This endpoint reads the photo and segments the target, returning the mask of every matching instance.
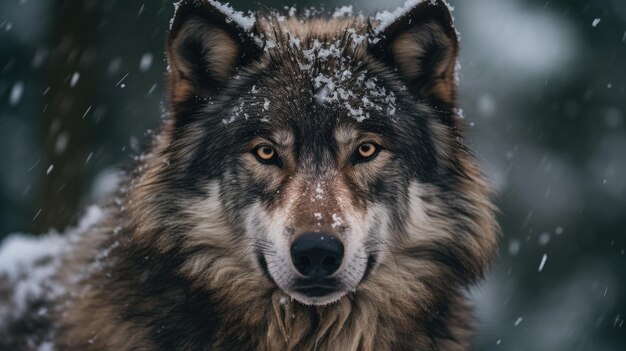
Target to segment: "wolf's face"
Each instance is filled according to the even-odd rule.
[[[281,289],[303,303],[317,304],[330,302],[355,289],[366,273],[374,267],[390,230],[390,216],[410,178],[410,165],[398,153],[394,144],[394,124],[388,116],[377,115],[375,110],[370,111],[370,118],[359,123],[347,115],[345,109],[326,106],[315,100],[315,88],[306,82],[312,78],[303,76],[301,80],[293,82],[291,86],[271,87],[271,77],[255,81],[260,92],[249,95],[249,104],[260,106],[259,110],[250,109],[248,120],[234,121],[232,126],[234,139],[241,142],[240,153],[232,154],[226,174],[226,179],[232,179],[227,192],[241,196],[229,199],[245,226],[246,236],[255,239],[259,244],[255,253],[258,263]],[[345,90],[359,91],[359,87],[346,85]]]
[[[182,1],[172,25],[168,48],[173,116],[157,143],[158,160],[147,165],[138,187],[145,185],[141,207],[144,231],[158,231],[155,242],[161,249],[185,253],[187,258],[180,271],[210,286],[219,279],[265,279],[301,303],[318,305],[333,302],[350,292],[378,284],[378,288],[431,293],[429,279],[451,279],[445,283],[462,284],[479,277],[494,251],[495,231],[488,191],[461,141],[455,102],[456,35],[447,8],[441,1],[422,3],[393,21],[369,29],[365,18],[300,18],[271,15],[251,24],[202,1]]]

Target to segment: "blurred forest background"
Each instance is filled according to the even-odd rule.
[[[461,98],[472,144],[499,193],[500,219],[505,235],[499,259],[486,283],[472,291],[481,320],[475,350],[626,351],[625,243],[626,216],[626,0],[456,0],[454,16],[462,38]],[[149,142],[149,129],[157,127],[164,110],[165,37],[173,11],[172,0],[1,0],[0,5],[0,239],[10,232],[43,232],[75,222],[84,205],[98,200],[115,185],[118,172]],[[326,8],[329,12],[342,5],[354,5],[354,11],[369,14],[396,8],[404,0],[368,0],[284,1],[272,0],[256,2],[232,0],[232,4],[240,10],[289,6]]]

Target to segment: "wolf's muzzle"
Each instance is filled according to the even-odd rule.
[[[336,272],[342,263],[344,252],[344,248],[342,243],[338,239],[331,235],[323,233],[306,233],[295,240],[291,246],[291,255],[292,261],[298,272],[308,278],[320,278],[327,277]]]

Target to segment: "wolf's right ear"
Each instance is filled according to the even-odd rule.
[[[380,23],[379,27],[375,29],[370,28],[370,52],[376,57],[396,70],[406,83],[409,90],[421,98],[431,99],[449,104],[454,104],[456,97],[456,81],[455,77],[458,49],[458,41],[451,14],[447,4],[444,0],[424,0],[420,1],[406,1],[405,8],[397,10],[397,13],[387,13],[377,19]]]
[[[174,107],[214,95],[221,89],[226,86],[227,81],[235,72],[260,56],[263,48],[255,41],[255,18],[245,18],[242,13],[233,11],[230,7],[213,0],[182,0],[176,4],[176,11],[172,21],[167,44],[167,52],[169,71],[170,97]]]

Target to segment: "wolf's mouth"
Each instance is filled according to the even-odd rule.
[[[293,289],[297,292],[310,297],[320,297],[324,296],[329,295],[337,291],[336,287],[332,287],[323,285],[310,285],[312,286],[300,287]]]
[[[312,297],[320,297],[332,294],[332,293],[336,292],[341,289],[339,282],[335,279],[330,279],[300,279],[294,284],[293,289],[294,291],[307,296]]]
[[[292,288],[294,292],[306,296],[313,298],[317,298],[327,296],[338,292],[343,289],[341,283],[334,278],[316,278],[314,279],[300,279],[296,281]],[[377,254],[372,254],[368,256],[366,269],[359,283],[360,285],[368,279],[377,262]],[[266,259],[261,252],[257,252],[256,255],[257,262],[264,275],[270,282],[275,283],[269,271]]]
[[[330,295],[340,290],[340,286],[336,279],[299,279],[293,287],[294,292],[313,298],[317,298]],[[270,274],[269,271],[266,260],[262,253],[258,252],[256,255],[257,261],[263,273],[270,282],[275,283]]]

